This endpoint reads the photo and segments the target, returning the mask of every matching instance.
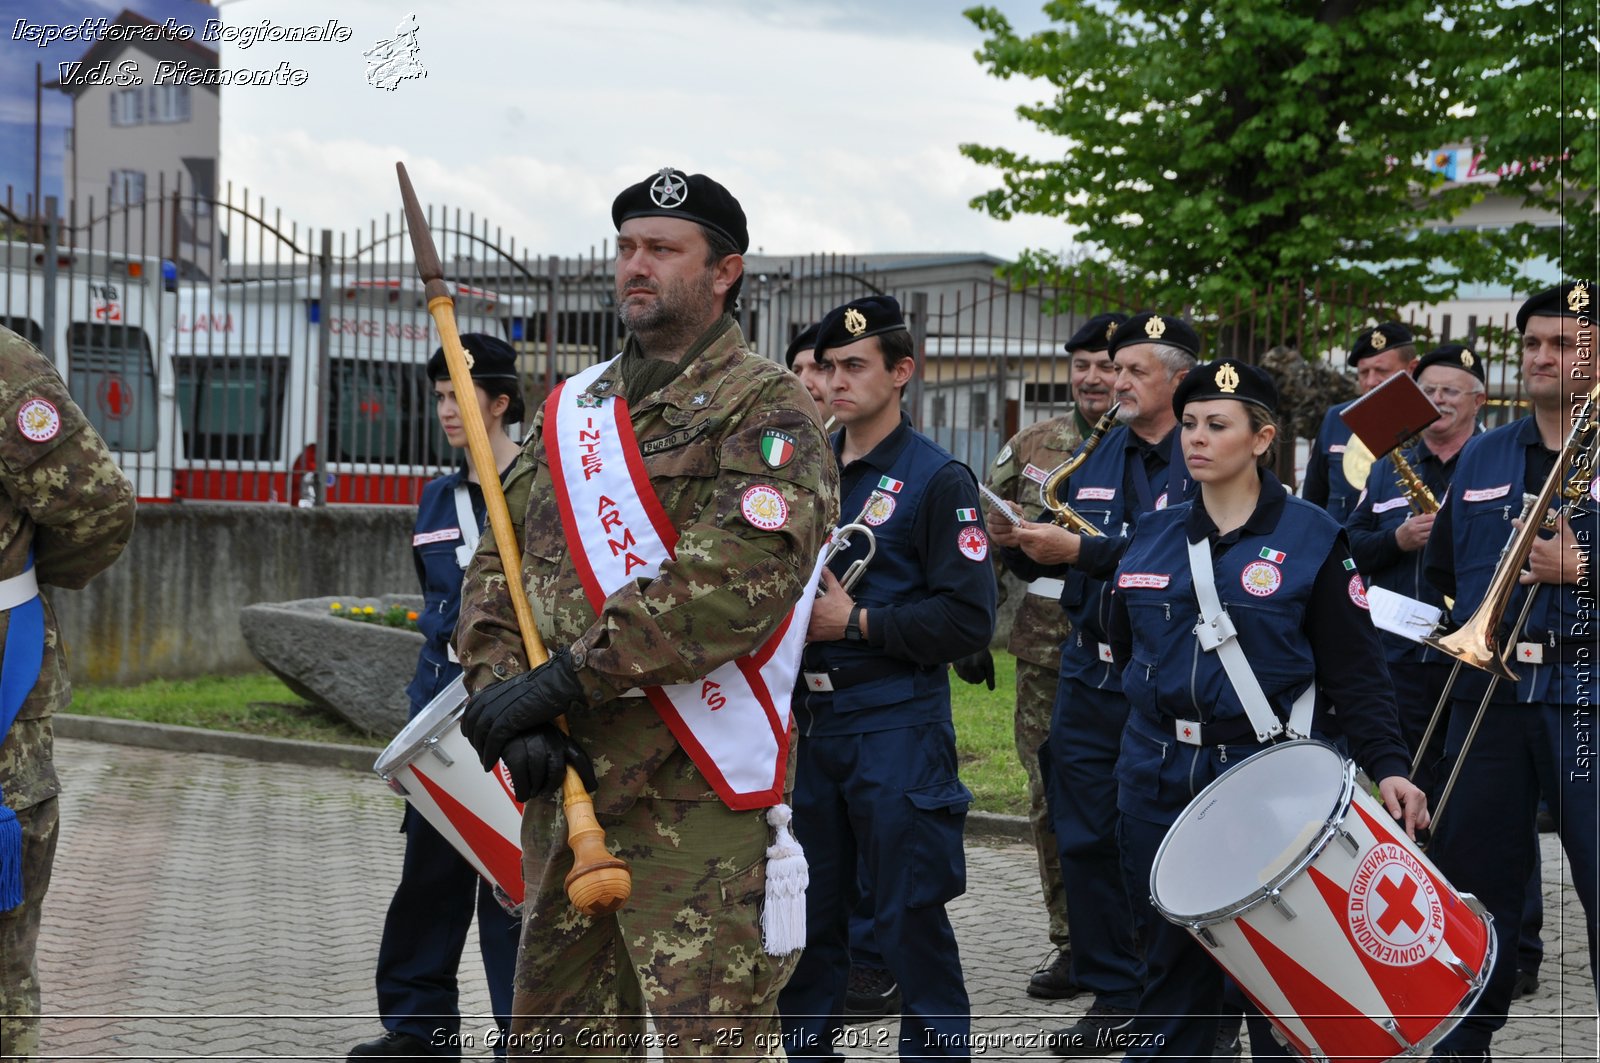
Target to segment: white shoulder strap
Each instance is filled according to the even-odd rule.
[[[1193,630],[1203,651],[1216,652],[1244,708],[1259,741],[1264,742],[1284,733],[1293,738],[1308,736],[1315,703],[1316,688],[1314,680],[1293,704],[1287,730],[1272,710],[1238,642],[1236,630],[1228,614],[1223,610],[1214,585],[1214,575],[1209,537],[1188,544],[1192,581],[1202,618]]]

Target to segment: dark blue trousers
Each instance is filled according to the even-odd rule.
[[[520,919],[505,912],[484,880],[424,818],[407,807],[402,829],[407,838],[401,878],[388,911],[378,958],[376,981],[380,1014],[387,1030],[410,1034],[431,1045],[458,1033],[460,1025],[457,971],[476,906],[482,958],[496,1021],[502,1032],[509,1029]],[[504,1055],[502,1038],[495,1054]]]
[[[956,942],[944,905],[965,890],[964,819],[972,797],[957,777],[953,728],[948,723],[851,735],[800,738],[793,803],[793,827],[809,862],[806,947],[779,1001],[787,1052],[791,1058],[844,1059],[835,1042],[841,1034],[849,962],[849,914],[857,902],[858,858],[874,892],[873,933],[902,992],[901,1059],[968,1059],[971,1014]]]
[[[1118,787],[1114,774],[1129,708],[1122,693],[1097,689],[1075,679],[1063,678],[1059,684],[1046,745],[1051,760],[1047,774],[1047,799],[1058,846],[1072,948],[1072,980],[1092,992],[1102,1004],[1132,1010],[1138,1006],[1144,974],[1135,934],[1135,914],[1123,876],[1117,835]]]
[[[1468,1056],[1487,1055],[1493,1033],[1505,1024],[1518,960],[1517,940],[1524,916],[1528,883],[1541,858],[1534,826],[1541,793],[1547,800],[1570,864],[1574,886],[1586,916],[1591,972],[1595,972],[1597,892],[1600,888],[1600,867],[1597,863],[1598,793],[1594,762],[1594,691],[1591,671],[1590,688],[1580,701],[1576,687],[1568,687],[1566,704],[1490,705],[1471,747],[1428,853],[1456,889],[1476,895],[1493,916],[1500,947],[1490,980],[1474,1009],[1439,1047]],[[1455,702],[1446,753],[1453,758],[1460,749],[1477,703]]]

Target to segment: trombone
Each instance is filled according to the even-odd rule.
[[[1102,536],[1101,530],[1057,497],[1060,487],[1087,459],[1113,426],[1121,403],[1113,403],[1096,423],[1078,453],[1054,469],[1040,486],[1042,502],[1051,515],[1053,522],[1083,536]]]
[[[1514,682],[1518,679],[1504,661],[1526,623],[1541,584],[1529,586],[1507,645],[1500,646],[1499,629],[1539,532],[1553,528],[1561,516],[1581,497],[1585,483],[1580,474],[1595,467],[1595,450],[1600,441],[1595,408],[1600,399],[1600,383],[1590,391],[1549,474],[1538,495],[1525,495],[1520,525],[1506,542],[1481,604],[1460,628],[1446,635],[1431,635],[1422,640],[1428,645],[1454,658],[1457,663],[1418,749],[1412,769],[1415,773],[1463,664],[1491,673],[1491,678],[1433,814],[1435,825],[1442,813],[1495,690],[1502,678]],[[1562,507],[1552,513],[1551,507],[1559,494]]]

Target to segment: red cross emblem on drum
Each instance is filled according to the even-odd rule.
[[[1432,956],[1443,942],[1445,921],[1443,905],[1427,870],[1413,854],[1398,844],[1383,842],[1374,847],[1360,863],[1350,890],[1347,911],[1349,929],[1355,944],[1374,959],[1391,966],[1415,966]]]

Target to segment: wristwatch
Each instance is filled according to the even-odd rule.
[[[860,620],[864,607],[861,603],[857,603],[852,606],[845,628],[845,641],[863,641],[863,636],[860,626]]]

